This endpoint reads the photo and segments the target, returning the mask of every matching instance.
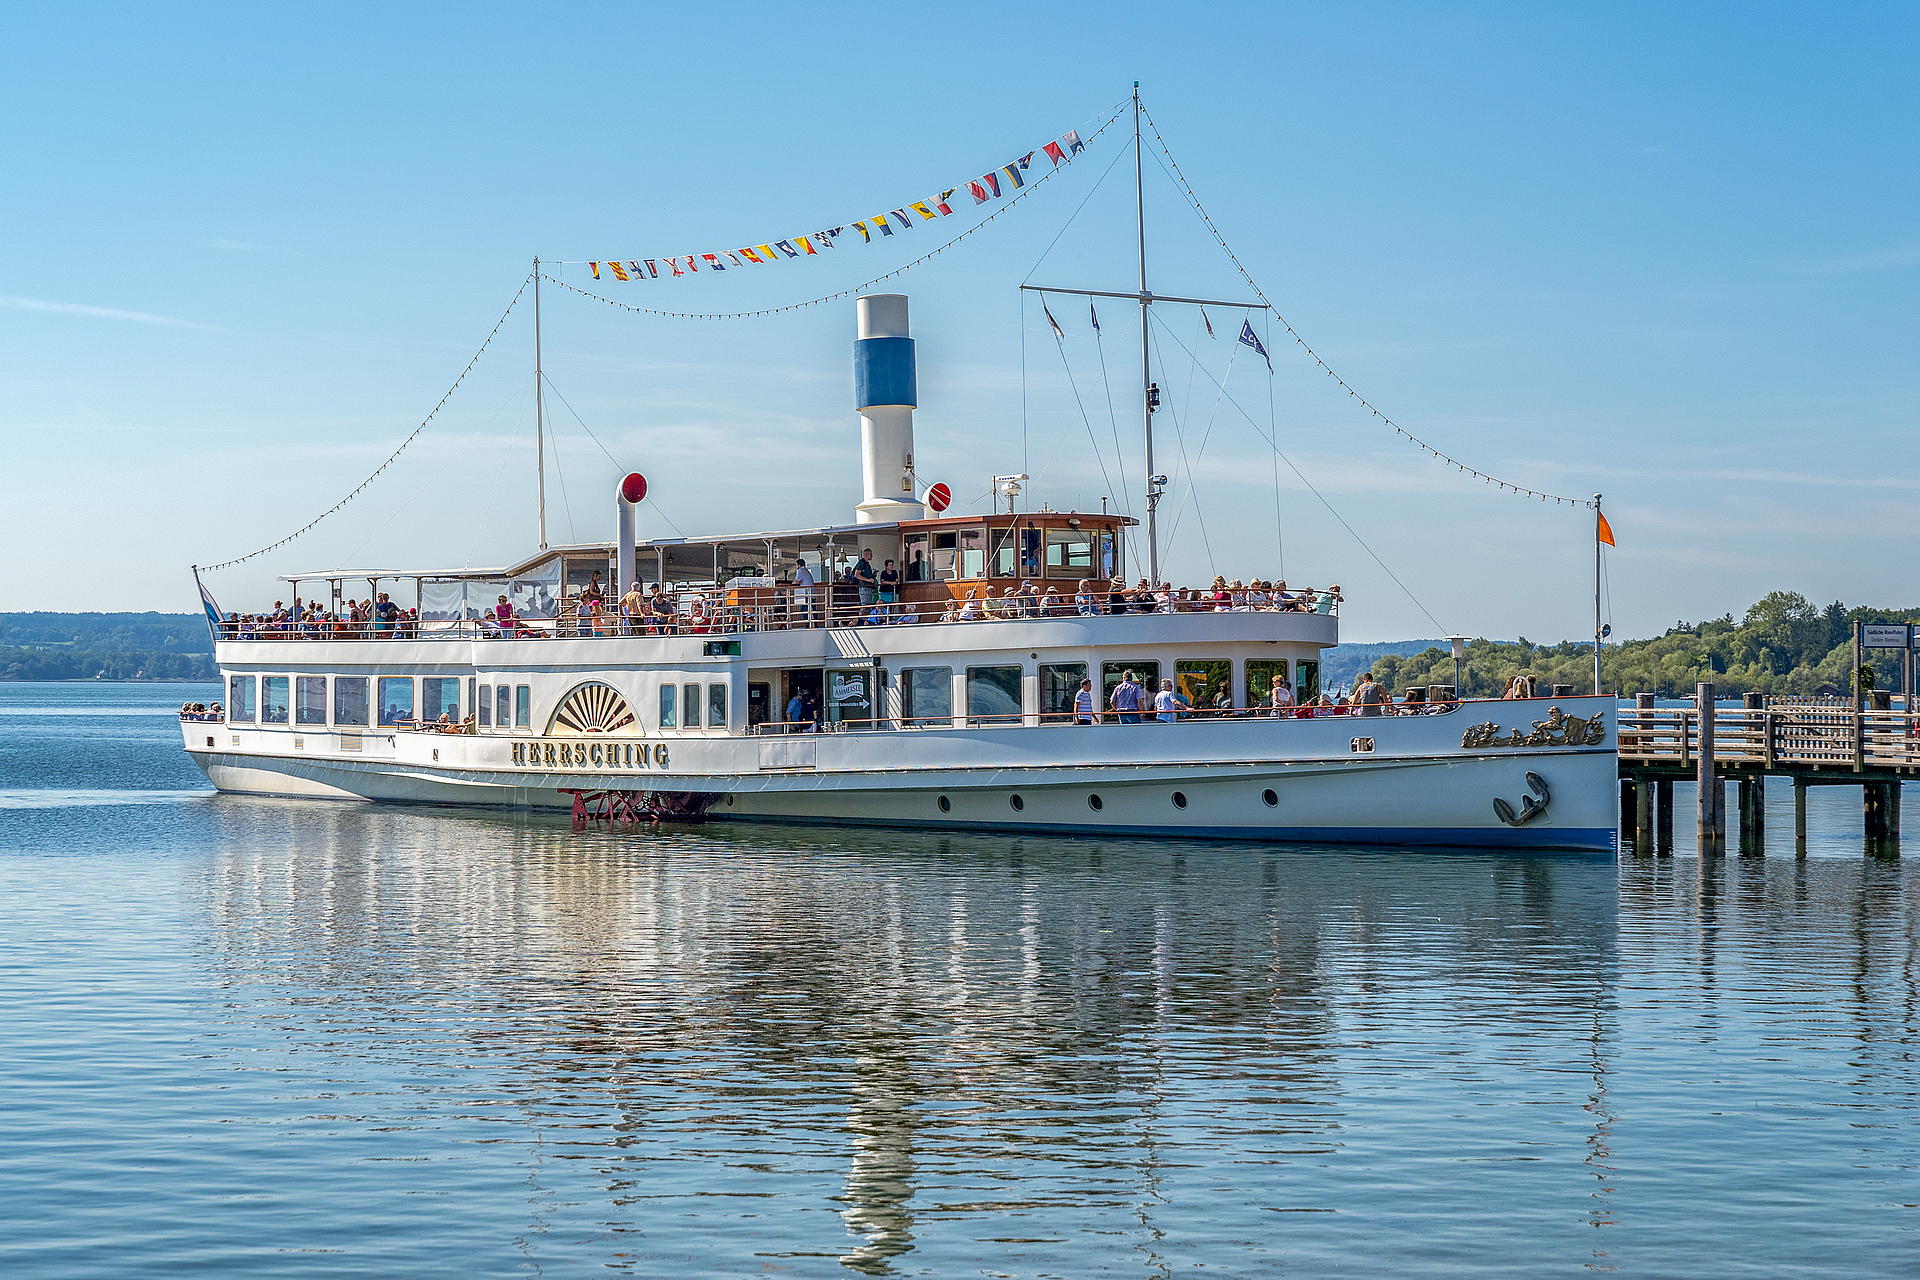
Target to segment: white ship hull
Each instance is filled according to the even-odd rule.
[[[345,735],[185,723],[186,746],[218,789],[240,793],[460,805],[567,808],[578,790],[709,797],[718,819],[1400,845],[1613,851],[1615,760],[1609,698],[1470,703],[1443,714],[1371,717],[1191,719],[1173,723],[948,728],[765,736],[516,739],[413,731]],[[1553,708],[1597,727],[1582,745],[1461,745],[1469,725],[1494,722],[1504,736],[1550,718]]]

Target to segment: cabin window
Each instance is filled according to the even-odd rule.
[[[957,532],[958,542],[959,577],[966,579],[984,578],[986,569],[986,531],[981,529],[970,529]]]
[[[659,708],[658,727],[662,729],[675,728],[677,724],[676,709],[676,686],[671,684],[661,684],[659,691]]]
[[[495,719],[498,726],[503,728],[510,727],[513,721],[513,691],[511,686],[502,685],[495,687]]]
[[[379,723],[383,726],[403,725],[413,720],[414,693],[412,677],[381,677],[378,682],[378,691],[380,711]]]
[[[686,684],[683,689],[682,704],[683,728],[697,728],[701,726],[700,685],[695,684]]]
[[[368,726],[368,680],[364,677],[335,677],[333,684],[333,717],[335,725],[348,726]]]
[[[710,684],[707,688],[707,723],[709,727],[725,729],[728,723],[728,686],[724,684]]]
[[[959,540],[957,532],[937,532],[931,535],[929,555],[932,580],[949,580],[959,576]]]
[[[288,676],[263,676],[261,680],[261,723],[286,724],[289,718],[290,680]]]
[[[531,721],[531,690],[529,685],[520,685],[516,687],[515,696],[516,700],[514,722],[516,728],[529,728]]]
[[[1245,663],[1246,681],[1246,706],[1251,707],[1271,707],[1271,682],[1274,676],[1288,677],[1288,663],[1284,660],[1250,660]],[[1296,702],[1301,701],[1300,691],[1295,689]]]
[[[1175,662],[1174,677],[1176,692],[1196,710],[1212,709],[1221,695],[1225,694],[1224,707],[1232,707],[1232,663],[1227,660],[1183,659]]]
[[[1022,669],[1019,665],[968,667],[966,683],[967,713],[970,725],[985,725],[1017,723],[1022,713],[1021,683]]]
[[[1154,660],[1119,661],[1102,663],[1101,710],[1110,710],[1113,690],[1121,683],[1123,678],[1130,673],[1134,681],[1143,691],[1143,707],[1151,708],[1153,694],[1158,690],[1160,663]]]
[[[255,720],[256,708],[257,677],[250,675],[234,675],[229,677],[229,691],[227,707],[227,719],[229,723],[250,723]]]
[[[295,723],[302,725],[325,725],[327,721],[327,678],[323,676],[300,676],[295,678]]]
[[[1319,660],[1301,660],[1296,663],[1296,700],[1302,702],[1318,696],[1320,691]]]
[[[948,725],[952,721],[952,670],[949,666],[928,668],[905,668],[900,673],[903,709],[907,724],[914,726]]]
[[[829,723],[845,723],[860,729],[873,728],[876,717],[874,697],[873,670],[868,668],[830,670],[825,673],[826,691],[825,706]]]
[[[439,723],[444,715],[447,722],[456,723],[461,721],[460,702],[460,679],[451,677],[427,677],[421,679],[420,718],[424,723]]]
[[[491,727],[494,702],[492,687],[483,685],[479,689],[478,697],[475,703],[479,727]]]
[[[907,538],[904,547],[904,561],[901,569],[903,580],[909,582],[929,581],[933,579],[930,539],[925,536]]]
[[[1084,663],[1043,664],[1039,667],[1040,711],[1042,722],[1053,721],[1067,722],[1072,720],[1074,698],[1081,682],[1088,677],[1088,666]]]
[[[1046,531],[1046,576],[1050,578],[1079,579],[1094,577],[1094,534],[1074,529]]]

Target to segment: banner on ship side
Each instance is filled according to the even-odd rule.
[[[784,238],[725,250],[625,260],[584,260],[595,280],[644,282],[818,255],[842,242],[842,237],[857,234],[863,244],[909,232],[918,225],[952,215],[959,196],[966,195],[975,206],[1008,196],[1025,186],[1038,156],[1047,160],[1049,170],[1070,162],[1088,144],[1072,129],[1058,139],[982,175],[928,197],[842,224]]]

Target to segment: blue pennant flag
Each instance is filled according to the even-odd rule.
[[[1089,306],[1090,312],[1090,319],[1092,328],[1095,333],[1099,334],[1101,330],[1100,324],[1094,304],[1090,302]]]
[[[1238,339],[1239,343],[1250,347],[1257,353],[1261,355],[1266,362],[1270,372],[1272,372],[1272,365],[1270,356],[1251,326],[1250,320],[1243,320],[1243,327]]]

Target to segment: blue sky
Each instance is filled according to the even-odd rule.
[[[1262,287],[1349,382],[1414,432],[1480,468],[1557,493],[1604,492],[1622,546],[1609,559],[1610,617],[1623,636],[1743,607],[1776,586],[1851,602],[1911,604],[1920,454],[1914,435],[1920,204],[1912,69],[1920,11],[1901,5],[866,6],[861,8],[431,5],[282,6],[10,6],[0,23],[0,423],[9,465],[0,528],[16,560],[0,608],[192,608],[187,568],[273,542],[354,486],[432,407],[526,276],[528,261],[700,251],[804,232],[934,192],[1101,114],[1137,80],[1177,159]],[[1588,630],[1590,526],[1585,515],[1495,494],[1408,449],[1278,339],[1275,375],[1197,333],[1197,314],[1166,307],[1156,366],[1173,412],[1160,418],[1173,577],[1274,576],[1347,587],[1350,639],[1465,632],[1556,639]],[[645,532],[722,532],[842,521],[859,498],[848,301],[755,321],[683,322],[631,316],[550,288],[544,297],[548,372],[600,445],[555,401],[554,540],[608,536],[612,477],[635,467],[655,483]],[[1078,303],[1061,307],[1065,362],[1019,282],[1123,288],[1131,283],[1131,195],[1115,129],[1045,189],[964,244],[887,285],[912,295],[921,366],[920,470],[972,499],[995,471],[1032,469],[1031,498],[1086,508],[1138,477],[1130,317],[1113,303],[1097,348]],[[524,305],[436,424],[362,498],[289,548],[212,580],[234,607],[272,595],[274,574],[342,564],[480,565],[518,559],[533,543],[530,329]],[[776,305],[848,288],[913,256],[905,238],[816,260],[644,287],[648,303],[698,311]],[[1150,267],[1156,289],[1237,298],[1242,288],[1164,173],[1149,164]],[[1261,424],[1368,548],[1286,471],[1276,500],[1271,452],[1235,405]],[[974,220],[966,209],[913,235],[921,249]]]

